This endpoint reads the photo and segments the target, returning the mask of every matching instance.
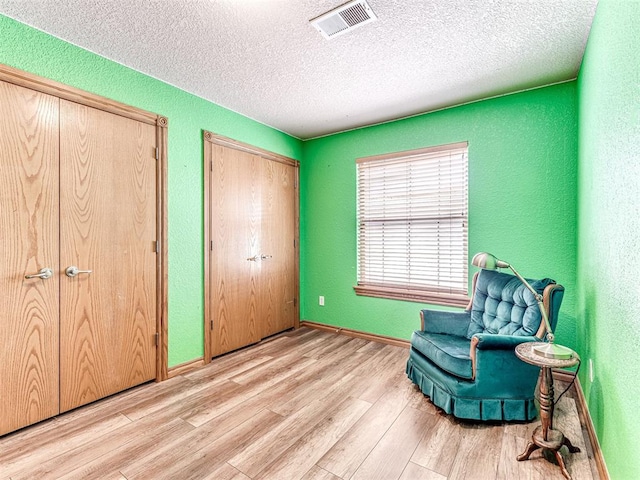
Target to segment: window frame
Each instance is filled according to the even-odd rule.
[[[468,148],[468,141],[449,144],[356,159],[356,182],[357,186],[356,211],[357,247],[357,283],[353,288],[357,295],[418,302],[448,306],[465,307],[469,304],[468,289]],[[367,221],[362,219],[361,197],[363,198],[361,190],[363,187],[360,172],[360,164],[377,162],[382,168],[386,163],[397,163],[405,160],[404,164],[430,156],[437,160],[442,161],[437,157],[444,157],[454,151],[465,149],[464,155],[462,179],[464,180],[464,211],[461,215],[463,235],[462,246],[460,250],[462,273],[458,279],[461,288],[442,287],[436,286],[417,286],[407,283],[399,285],[395,282],[391,284],[362,280],[361,275],[362,263],[367,260],[362,258],[361,246],[362,244],[361,235]],[[407,215],[406,224],[410,225],[412,218]],[[450,220],[451,216],[441,215]]]

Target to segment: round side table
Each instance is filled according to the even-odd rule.
[[[553,418],[555,402],[554,395],[554,388],[552,372],[552,368],[565,368],[577,365],[581,359],[574,351],[574,356],[569,359],[557,359],[547,358],[537,354],[533,350],[536,346],[547,345],[543,342],[527,342],[518,345],[515,350],[516,356],[523,361],[541,368],[540,391],[540,409],[541,425],[536,428],[524,452],[516,458],[520,461],[527,460],[532,453],[539,448],[547,449],[553,452],[564,477],[570,480],[571,477],[567,470],[559,450],[565,444],[571,453],[580,452],[579,448],[572,445],[571,441],[558,430],[553,429]]]

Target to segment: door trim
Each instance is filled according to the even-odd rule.
[[[149,124],[156,125],[159,115],[84,91],[71,86],[32,74],[6,65],[0,64],[0,80],[11,83],[47,94],[101,110],[123,116]]]
[[[210,206],[211,194],[210,176],[212,167],[211,158],[213,145],[219,145],[249,153],[259,156],[264,159],[281,163],[295,167],[295,231],[294,235],[295,247],[295,290],[298,297],[295,306],[294,328],[298,329],[300,325],[299,253],[300,249],[299,234],[299,161],[290,158],[273,152],[238,141],[203,129],[203,136],[204,208],[204,315],[203,319],[204,337],[204,364],[210,363],[212,358],[211,343],[211,330],[210,326],[212,306],[210,300],[210,273],[211,238],[210,234],[211,216]]]
[[[297,168],[300,166],[298,161],[282,155],[257,147],[205,130],[203,130],[203,137],[206,142],[223,146],[239,150],[262,157],[262,158],[293,166]]]
[[[161,116],[157,116],[156,125],[158,154],[157,165],[157,229],[160,245],[157,254],[157,326],[158,340],[156,366],[156,381],[162,381],[168,379],[168,296],[168,210],[167,206],[168,190],[167,168],[168,162],[168,118]]]
[[[157,254],[157,307],[156,330],[158,334],[158,343],[156,351],[156,382],[168,379],[168,280],[167,269],[168,263],[167,228],[168,222],[167,199],[168,127],[168,119],[163,116],[128,105],[45,78],[0,63],[0,80],[9,83],[114,114],[129,118],[144,123],[156,126],[157,171],[157,208],[156,229],[158,236],[159,248]]]

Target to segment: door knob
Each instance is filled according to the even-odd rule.
[[[42,268],[38,273],[25,275],[25,279],[29,279],[36,278],[46,279],[50,278],[53,274],[52,270],[49,268]]]
[[[81,273],[85,273],[89,274],[92,273],[92,270],[79,270],[78,267],[74,266],[69,266],[65,271],[66,275],[71,278],[75,277],[76,276]]]
[[[254,261],[254,262],[260,259],[261,258],[257,255],[255,255],[252,257],[247,258],[247,261]]]
[[[272,255],[265,255],[263,254],[259,257],[263,260],[272,258]]]

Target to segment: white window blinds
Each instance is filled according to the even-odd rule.
[[[358,283],[355,291],[360,294],[417,300],[459,305],[466,303],[468,281],[467,272],[467,142],[389,155],[357,159]]]

